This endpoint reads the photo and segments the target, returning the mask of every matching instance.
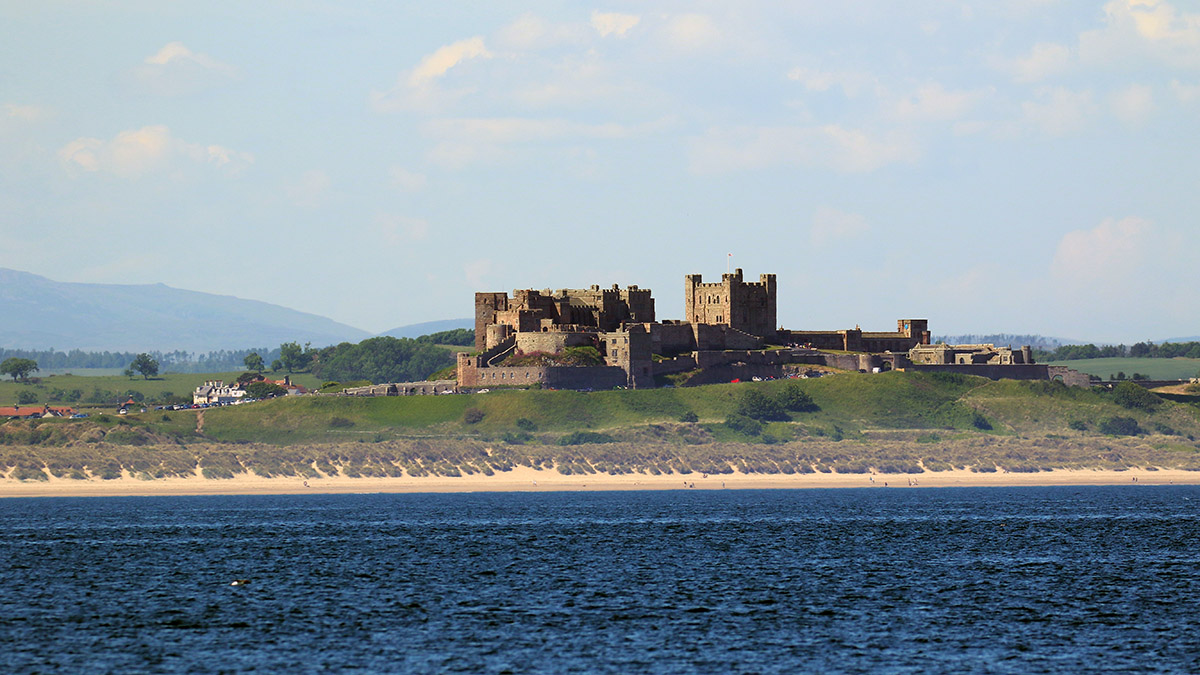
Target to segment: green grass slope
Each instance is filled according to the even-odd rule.
[[[581,430],[604,431],[680,420],[689,411],[703,423],[719,423],[736,410],[740,396],[753,387],[772,394],[781,390],[786,383],[777,382],[726,384],[686,388],[594,392],[499,390],[487,394],[376,398],[320,397],[291,398],[253,405],[210,410],[205,415],[204,435],[215,440],[283,443],[340,439],[347,434],[379,433],[405,435],[488,435],[516,429],[517,420],[528,419],[542,431],[566,433]],[[921,374],[891,373],[880,375],[849,374],[797,382],[820,408],[812,413],[792,413],[790,421],[805,425],[836,426],[855,431],[872,427],[899,428],[969,428],[972,411],[958,399],[989,381],[979,378]],[[482,420],[468,424],[463,415],[469,407],[483,412]]]

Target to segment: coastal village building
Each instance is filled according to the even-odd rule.
[[[193,392],[193,404],[228,404],[240,401],[247,393],[238,385],[227,386],[221,379],[214,381],[207,381]]]
[[[63,417],[69,417],[75,414],[75,409],[68,407],[53,407],[46,404],[42,406],[24,406],[20,405],[8,407],[0,407],[0,419],[29,419]]]

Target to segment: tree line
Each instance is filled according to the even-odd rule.
[[[59,370],[75,368],[124,369],[140,355],[134,352],[86,351],[76,349],[65,351],[52,349],[36,350],[0,348],[0,361],[15,358],[36,361],[40,370]],[[163,370],[178,373],[206,373],[236,370],[242,368],[245,357],[251,353],[257,353],[269,361],[279,357],[279,349],[258,348],[254,349],[219,350],[204,353],[196,353],[179,350],[168,352],[155,351],[145,352],[158,363]]]
[[[1179,357],[1200,358],[1200,342],[1160,343],[1147,342],[1136,343],[1130,346],[1122,345],[1108,345],[1098,346],[1093,344],[1077,345],[1064,345],[1050,351],[1035,350],[1035,357],[1039,362],[1109,358],[1174,358]]]
[[[437,345],[467,346],[474,343],[474,332],[468,329],[456,329],[413,338],[375,337],[356,343],[345,342],[322,348],[314,348],[309,344],[301,345],[297,342],[282,343],[276,352],[278,356],[270,360],[271,371],[309,372],[325,380],[338,381],[369,380],[374,383],[420,381],[427,379],[436,372],[455,365],[453,353]],[[267,366],[267,359],[254,351],[244,356],[242,365],[248,370],[262,372]]]
[[[288,360],[283,359],[282,348],[257,348],[218,350],[202,353],[177,350],[168,352],[150,351],[146,353],[158,363],[164,372],[187,373],[210,373],[243,369],[247,357],[254,353],[266,364],[273,364],[276,360],[280,361],[278,370],[285,369],[289,361],[295,370],[306,370],[307,359],[304,354],[305,349],[294,343],[286,343],[294,346]],[[51,348],[43,350],[0,348],[0,362],[12,358],[26,359],[36,362],[40,370],[60,370],[74,368],[125,369],[139,356],[137,352],[87,351],[76,349],[64,351]],[[434,345],[451,345],[468,346],[474,344],[474,332],[470,329],[456,329],[431,334],[412,339],[416,342]]]

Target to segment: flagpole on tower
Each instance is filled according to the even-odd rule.
[[[732,256],[732,253],[728,253],[727,255],[726,274],[728,274],[730,270],[730,264]]]

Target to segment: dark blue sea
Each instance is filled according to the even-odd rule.
[[[824,672],[954,673],[1200,672],[1200,487],[1124,487],[726,491],[36,499],[0,499],[0,673],[475,672],[749,673]]]

